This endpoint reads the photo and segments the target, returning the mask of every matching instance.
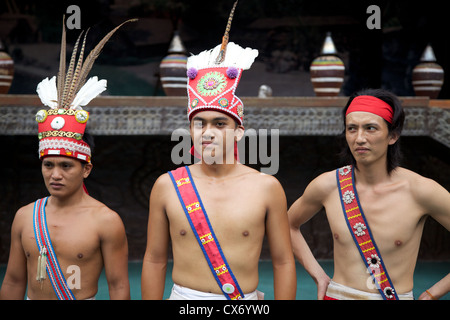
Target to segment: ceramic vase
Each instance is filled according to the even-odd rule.
[[[427,96],[431,99],[436,99],[438,96],[444,81],[444,71],[442,67],[436,63],[436,59],[432,47],[428,44],[424,51],[419,64],[413,69],[412,76],[412,82],[413,86],[416,96]]]
[[[10,88],[13,79],[14,73],[14,62],[12,58],[6,52],[2,42],[0,40],[0,94],[7,94]]]
[[[327,33],[321,52],[320,56],[313,60],[310,67],[310,76],[316,96],[337,96],[340,92],[344,80],[345,68],[343,61],[337,56],[337,52],[330,33]]]
[[[177,31],[176,30],[170,44],[167,56],[163,58],[160,64],[160,78],[164,92],[168,96],[187,96],[187,78],[186,71],[187,59],[186,50]]]

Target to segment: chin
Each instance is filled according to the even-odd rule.
[[[65,198],[70,196],[76,192],[74,191],[67,190],[65,187],[63,190],[56,190],[49,188],[48,189],[48,190],[51,196],[58,198]]]

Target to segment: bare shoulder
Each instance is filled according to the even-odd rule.
[[[172,187],[172,182],[170,177],[168,173],[163,173],[165,174],[160,175],[155,182],[152,188],[152,191],[156,189],[158,191],[165,190],[170,187]]]
[[[15,215],[13,224],[17,227],[21,227],[22,225],[28,221],[32,221],[33,212],[34,208],[34,203],[29,204],[22,207],[17,211]]]
[[[416,200],[419,204],[425,204],[434,199],[441,196],[448,197],[449,195],[448,191],[437,182],[429,178],[423,176],[410,170],[403,168],[396,169],[396,173],[397,177],[407,183],[412,195]]]
[[[269,191],[274,189],[282,188],[282,187],[279,181],[276,177],[258,171],[252,168],[243,165],[241,169],[242,173],[242,177],[245,182],[250,187],[267,189],[265,190]]]
[[[415,172],[405,168],[399,168],[394,171],[398,178],[406,182],[407,182],[413,193],[419,196],[420,194],[433,192],[432,188],[433,189],[441,187],[437,182],[429,178],[423,176]]]
[[[29,203],[29,204],[22,207],[16,212],[16,217],[20,217],[25,215],[29,215],[33,213],[34,205],[34,201],[33,203]]]
[[[318,195],[323,196],[327,195],[334,191],[337,187],[336,175],[336,171],[332,169],[332,171],[325,172],[321,174],[311,181],[309,185],[307,187],[307,191],[313,192]]]
[[[150,201],[155,203],[155,202],[163,204],[164,203],[170,198],[171,198],[172,193],[176,191],[175,190],[173,186],[172,180],[168,173],[163,173],[165,174],[160,175],[155,182],[152,188],[150,196]]]
[[[117,212],[113,210],[103,203],[91,197],[90,197],[89,201],[89,205],[92,213],[91,217],[97,221],[100,228],[106,228],[106,229],[110,228],[114,225],[119,227],[123,226],[122,220]]]

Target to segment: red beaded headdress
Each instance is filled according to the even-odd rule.
[[[82,140],[89,117],[89,113],[81,108],[106,89],[107,80],[99,80],[96,76],[86,80],[95,60],[99,55],[102,48],[117,29],[127,22],[137,20],[133,18],[121,24],[106,35],[89,54],[83,63],[83,57],[87,31],[85,35],[77,62],[76,57],[82,33],[75,44],[68,69],[66,74],[66,36],[63,18],[63,27],[59,70],[58,77],[46,78],[39,83],[36,90],[42,103],[51,109],[37,111],[36,118],[38,125],[39,149],[39,158],[50,155],[68,156],[87,162],[91,162],[91,151],[89,145]]]

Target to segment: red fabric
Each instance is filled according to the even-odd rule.
[[[57,155],[71,157],[82,161],[91,162],[90,155],[70,147],[65,149],[62,145],[56,142],[65,142],[74,143],[82,147],[90,149],[89,145],[81,139],[85,131],[86,126],[86,122],[82,123],[76,120],[75,111],[62,109],[58,110],[65,110],[60,114],[50,114],[41,122],[38,121],[38,130],[39,134],[51,133],[56,135],[53,135],[40,137],[40,141],[47,142],[45,149],[40,150],[40,159],[48,155]],[[56,129],[52,127],[52,122],[57,118],[61,118],[64,122],[60,129]],[[49,151],[59,151],[59,153],[49,153]],[[79,133],[79,139],[74,135]],[[51,112],[55,112],[52,109]]]
[[[226,67],[216,67],[214,68],[207,68],[199,70],[196,76],[188,79],[188,119],[191,120],[194,115],[198,112],[210,110],[221,112],[233,118],[241,125],[243,124],[243,102],[234,94],[242,74],[242,69],[237,69],[238,74],[232,78],[228,76]],[[208,88],[207,84],[214,81],[218,82],[218,86],[213,86],[209,89],[205,89],[204,85]],[[212,79],[212,81],[208,81],[208,79]]]
[[[45,121],[38,124],[38,128],[39,132],[56,131],[56,130],[51,127],[51,124],[54,119],[58,117],[64,119],[65,123],[61,129],[57,131],[70,132],[79,133],[82,135],[84,134],[86,126],[86,121],[85,123],[81,123],[76,120],[74,115],[62,114],[57,114],[55,115],[48,115]]]
[[[380,293],[385,300],[397,300],[398,298],[396,294],[392,283],[372,235],[369,227],[358,199],[357,189],[355,188],[353,166],[348,166],[336,170],[336,175],[343,211],[349,228],[355,243],[367,268],[372,276],[378,283],[377,287]]]
[[[366,95],[362,95],[354,98],[350,104],[347,110],[346,115],[350,114],[348,113],[359,111],[372,113],[377,115],[381,117],[387,121],[387,122],[392,123],[393,117],[393,110],[391,106],[382,100],[378,98],[371,96]]]
[[[83,184],[83,189],[88,196],[89,194],[89,193],[84,183]]]
[[[332,298],[330,297],[325,295],[323,300],[337,300],[339,299]]]
[[[223,255],[222,251],[209,222],[201,200],[197,195],[196,189],[191,177],[188,172],[188,167],[181,167],[170,172],[175,187],[178,191],[177,193],[182,204],[187,217],[206,258],[213,274],[222,290],[232,300],[243,298],[243,294]],[[225,292],[223,287],[232,285],[234,292]]]

